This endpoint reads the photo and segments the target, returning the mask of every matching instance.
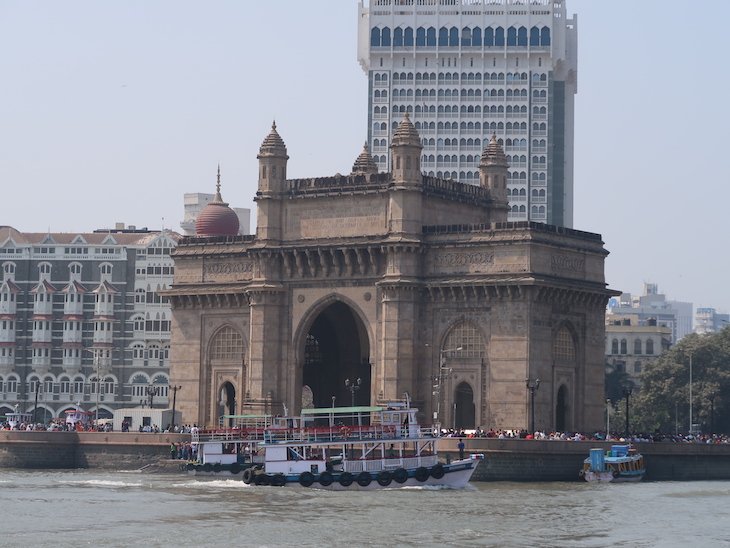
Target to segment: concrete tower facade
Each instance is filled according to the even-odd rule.
[[[567,18],[564,0],[419,0],[406,2],[395,0],[360,0],[358,58],[368,77],[369,146],[380,171],[387,171],[391,165],[390,148],[394,130],[405,113],[409,113],[422,140],[421,168],[428,175],[478,185],[480,153],[493,134],[504,148],[509,166],[507,190],[510,222],[528,220],[573,227],[573,129],[574,95],[577,91],[577,17]]]

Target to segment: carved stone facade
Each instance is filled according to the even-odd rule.
[[[445,427],[524,428],[528,424],[530,398],[525,379],[542,380],[535,396],[536,429],[591,430],[602,425],[604,358],[604,309],[611,292],[604,282],[605,251],[600,235],[536,223],[506,221],[506,163],[498,145],[487,147],[480,163],[481,187],[421,175],[419,137],[406,117],[392,138],[392,173],[374,173],[361,155],[351,176],[286,180],[286,147],[274,128],[260,150],[257,236],[185,238],[176,250],[175,284],[168,292],[173,305],[172,383],[182,386],[176,397],[185,422],[214,425],[224,413],[297,412],[302,406],[363,405],[409,395],[428,418],[436,417]]]

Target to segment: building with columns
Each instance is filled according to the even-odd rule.
[[[605,305],[612,294],[604,281],[605,250],[600,235],[533,222],[507,222],[507,159],[494,135],[480,157],[478,186],[422,174],[422,141],[407,114],[395,130],[390,150],[392,171],[380,174],[366,146],[349,175],[299,179],[287,179],[288,150],[274,125],[259,150],[256,235],[240,236],[220,192],[201,214],[197,236],[183,239],[174,252],[175,278],[168,295],[173,308],[171,382],[181,387],[176,398],[185,422],[211,425],[226,413],[295,413],[305,406],[364,405],[409,395],[428,421],[434,416],[445,426],[461,428],[526,428],[531,400],[525,381],[541,379],[535,398],[536,429],[589,430],[602,425],[604,369]]]

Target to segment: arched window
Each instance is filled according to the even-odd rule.
[[[390,47],[391,45],[391,32],[389,27],[385,27],[382,29],[381,36],[381,46],[386,47]]]
[[[636,354],[641,354],[642,352],[642,342],[641,340],[637,338],[634,342],[634,348],[633,353]]]
[[[472,32],[472,46],[482,46],[482,31],[480,27],[475,27]],[[477,77],[477,81],[481,80],[481,76],[478,72]]]
[[[523,26],[520,26],[517,32],[517,45],[520,46],[527,46],[528,44],[527,32],[527,28]]]
[[[403,29],[400,27],[396,27],[393,31],[393,46],[396,47],[402,47],[403,45]]]
[[[570,330],[566,326],[562,326],[557,332],[553,341],[553,355],[556,360],[567,361],[575,361],[576,353],[574,339]]]
[[[624,355],[628,353],[627,350],[627,340],[625,339],[621,339],[620,344],[620,353]]]
[[[417,47],[421,46],[421,47],[426,45],[426,31],[427,30],[422,27],[418,27],[416,31],[416,45]]]
[[[432,47],[437,45],[436,33],[436,29],[433,27],[429,27],[426,32],[426,44],[427,46]]]
[[[459,45],[459,29],[456,27],[451,27],[449,31],[449,46],[456,47]]]
[[[231,327],[227,326],[219,330],[212,339],[210,345],[210,358],[214,360],[221,360],[241,362],[243,353],[243,342],[241,334]]]
[[[480,330],[472,322],[466,321],[462,321],[452,327],[446,337],[441,351],[444,357],[462,357],[466,358],[477,357],[484,357],[486,354],[486,345]]]
[[[646,354],[649,355],[653,355],[654,353],[654,343],[653,339],[647,339],[646,342]]]
[[[540,45],[543,46],[550,46],[551,41],[550,34],[550,28],[546,26],[542,28],[541,35]]]
[[[404,31],[403,40],[403,42],[404,46],[409,47],[413,47],[414,43],[414,37],[413,28],[411,27],[406,27]]]
[[[514,27],[509,27],[507,30],[507,46],[516,46],[517,44],[517,29]]]
[[[449,32],[447,28],[442,26],[439,30],[438,41],[438,46],[448,46],[449,36]]]
[[[504,28],[502,27],[498,27],[495,29],[494,38],[494,45],[497,46],[504,46],[505,44],[505,37]]]
[[[380,28],[376,27],[375,27],[371,29],[371,47],[377,47],[381,46],[381,32]]]

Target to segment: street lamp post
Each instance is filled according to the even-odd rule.
[[[153,408],[153,397],[159,393],[159,388],[151,384],[147,386],[145,390],[147,395],[149,399],[149,408]]]
[[[692,355],[690,352],[689,361],[689,433],[692,434],[693,430],[693,393],[692,389],[693,375],[693,368]]]
[[[356,380],[352,381],[348,378],[344,382],[346,389],[350,391],[351,395],[351,406],[355,408],[355,393],[361,388],[362,380],[359,376]],[[333,398],[333,404],[334,402],[334,396]]]
[[[630,397],[632,393],[632,387],[627,387],[623,389],[623,393],[626,399],[626,406],[625,429],[625,435],[628,436],[630,432]]]
[[[530,433],[534,433],[535,429],[535,394],[539,388],[540,382],[541,382],[539,378],[535,379],[534,381],[529,378],[525,379],[526,387],[529,391],[530,395],[530,399],[531,415],[530,425],[529,429]]]
[[[182,388],[183,387],[175,385],[170,389],[174,392],[173,393],[172,419],[171,432],[174,432],[175,428],[176,412],[176,395],[178,390]]]
[[[606,399],[606,439],[607,441],[610,437],[610,407],[611,401],[610,399]]]
[[[436,406],[436,410],[434,413],[434,420],[440,424],[441,424],[441,418],[440,414],[442,390],[445,379],[451,372],[451,368],[446,367],[445,354],[451,352],[457,352],[463,350],[462,345],[454,348],[440,350],[439,359],[439,369],[438,374],[434,379],[436,383],[433,394],[437,397]]]

